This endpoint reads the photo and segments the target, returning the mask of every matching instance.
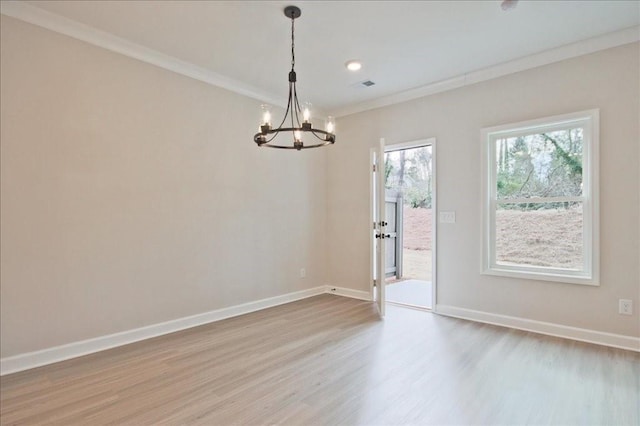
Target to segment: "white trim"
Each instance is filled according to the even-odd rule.
[[[574,327],[517,317],[502,315],[445,305],[437,305],[436,313],[441,315],[490,324],[547,335],[617,348],[640,352],[640,338]]]
[[[379,228],[379,233],[382,235],[386,234],[387,219],[386,216],[386,176],[385,153],[385,146],[386,142],[384,138],[380,138],[377,157],[376,181],[377,201],[376,209],[378,213]],[[377,303],[380,316],[384,318],[386,311],[386,244],[381,238],[377,241],[376,256],[377,263],[376,266],[376,272],[377,282],[376,291]]]
[[[482,174],[481,178],[482,216],[481,274],[595,286],[599,286],[599,209],[598,198],[599,128],[599,109],[589,110],[484,128],[481,130]],[[499,138],[505,138],[533,134],[552,129],[567,129],[578,125],[584,129],[583,160],[583,194],[578,197],[534,197],[527,199],[498,199],[496,191],[496,151],[494,141]],[[496,238],[495,222],[496,206],[500,204],[516,203],[522,200],[529,202],[547,202],[576,200],[582,203],[583,211],[583,264],[581,270],[575,270],[527,265],[497,263],[495,242]]]
[[[373,301],[372,296],[369,292],[360,290],[356,290],[348,288],[326,285],[325,288],[325,293],[331,294],[367,301]]]
[[[384,188],[385,182],[384,167],[385,139],[380,137],[378,146],[370,149],[369,178],[370,186],[369,195],[370,205],[369,209],[370,213],[369,227],[370,239],[370,286],[369,299],[376,302],[381,317],[384,317],[385,309],[385,288],[383,284],[385,279],[384,254],[385,246],[374,238],[374,234],[378,233],[382,234],[385,233],[384,226],[380,224],[385,221],[385,205]],[[378,280],[377,285],[374,296],[374,280]]]
[[[481,271],[481,275],[487,275],[514,278],[534,280],[591,286],[599,287],[599,282],[586,275],[579,275],[576,271],[570,270],[563,271],[559,269],[554,269],[542,267],[515,265],[514,266],[497,264]],[[540,271],[535,271],[537,267]]]
[[[341,117],[404,102],[463,87],[530,69],[615,47],[635,42],[640,41],[640,25],[584,40],[571,44],[552,49],[479,70],[405,91],[337,109],[332,112],[335,117]]]
[[[508,137],[523,136],[539,130],[546,130],[551,128],[553,130],[566,130],[574,127],[576,123],[582,122],[586,119],[590,118],[594,115],[598,115],[600,109],[591,109],[587,110],[550,116],[529,120],[522,121],[514,123],[510,123],[482,128],[483,132],[500,136],[504,138]]]
[[[374,197],[375,183],[374,181],[375,177],[372,168],[377,167],[376,162],[376,148],[370,148],[368,171],[369,183],[369,217],[368,230],[370,243],[369,248],[370,267],[369,268],[369,300],[375,300],[374,290],[374,286],[376,262],[376,251],[374,234],[377,228],[376,222],[375,205],[375,195]]]
[[[233,92],[277,106],[285,107],[282,99],[259,89],[236,80],[159,52],[59,15],[44,10],[21,1],[4,1],[0,2],[0,13],[86,42],[121,54]],[[331,116],[340,117],[381,107],[396,104],[473,84],[556,62],[639,41],[640,37],[640,25],[563,46],[472,72],[391,95],[336,109]]]
[[[264,92],[262,90],[232,78],[227,77],[204,68],[132,42],[109,33],[47,11],[21,1],[1,1],[0,6],[0,13],[26,22],[91,44],[159,67],[214,86],[226,89],[239,94],[277,106],[284,107],[283,99]]]
[[[27,353],[17,355],[0,359],[0,375],[4,375],[58,362],[101,351],[159,336],[253,312],[325,293],[328,293],[326,285],[313,288],[220,309],[121,332]],[[350,290],[351,294],[366,293]],[[345,296],[349,292],[344,289],[344,294],[337,293]]]
[[[437,158],[436,137],[430,138],[432,151],[432,189],[432,247],[432,304],[431,308],[433,312],[436,312],[437,302],[437,296],[438,280],[437,275],[438,231],[438,220],[435,218],[438,206],[437,199],[438,199],[437,172]]]
[[[385,145],[384,153],[417,148],[433,145],[435,138],[431,137],[433,138],[428,138],[417,140],[405,142],[401,142],[388,145]]]

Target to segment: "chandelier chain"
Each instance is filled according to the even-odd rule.
[[[291,22],[291,49],[292,59],[291,61],[292,71],[294,71],[295,65],[295,53],[294,49],[295,45],[294,36],[294,26],[295,18],[292,17]]]

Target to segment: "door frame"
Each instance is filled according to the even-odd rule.
[[[432,146],[432,225],[431,227],[432,237],[432,306],[429,310],[436,313],[437,301],[437,226],[438,221],[437,206],[437,158],[436,137],[432,137],[422,139],[396,143],[389,144],[384,146],[384,153],[389,152],[426,146]],[[373,211],[374,205],[373,188],[374,190],[372,179],[370,178],[370,187],[369,191],[370,205],[370,219],[369,223],[370,237],[370,299],[374,301],[374,284],[375,252],[375,243],[372,230],[374,223]],[[371,148],[370,153],[370,162],[372,162],[374,152],[378,148]]]

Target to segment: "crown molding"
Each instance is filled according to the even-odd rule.
[[[332,112],[335,117],[342,117],[353,114],[408,101],[474,84],[526,70],[611,48],[640,41],[640,26],[633,26],[619,31],[588,39],[503,63],[409,90],[337,109]]]
[[[283,100],[252,86],[146,47],[20,1],[4,0],[0,2],[0,13],[26,22],[159,67],[205,83],[231,91],[276,106],[287,107]],[[335,109],[331,112],[336,118],[412,100],[500,77],[514,73],[634,42],[640,41],[640,25],[615,32],[592,38],[461,75],[398,93]]]
[[[271,95],[252,86],[174,57],[129,41],[109,33],[47,11],[26,3],[14,0],[8,1],[2,0],[0,4],[0,13],[5,15],[88,43],[141,61],[214,86],[218,87],[261,101],[277,106],[286,107],[281,98],[277,99]]]

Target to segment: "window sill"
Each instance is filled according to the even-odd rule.
[[[524,271],[505,269],[498,266],[497,267],[487,268],[482,272],[482,275],[489,275],[523,279],[545,281],[592,286],[599,286],[598,279],[590,276],[573,275],[551,272],[542,272]]]

